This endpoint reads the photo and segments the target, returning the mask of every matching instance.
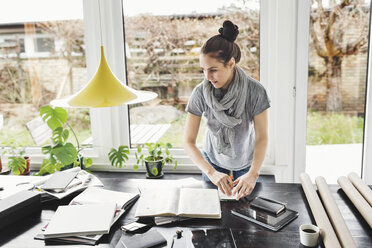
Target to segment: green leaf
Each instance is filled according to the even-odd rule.
[[[43,154],[47,154],[51,153],[52,149],[53,148],[49,145],[45,146],[44,145],[41,149],[41,150]]]
[[[52,164],[51,163],[50,159],[45,159],[43,160],[38,173],[35,175],[40,176],[41,176],[47,173],[50,173],[51,174],[55,172],[55,166]]]
[[[139,166],[138,165],[134,165],[133,168],[134,170],[138,170],[139,168]],[[139,163],[138,161],[137,164]]]
[[[155,176],[159,175],[158,174],[158,169],[155,167],[153,167],[152,170],[152,174]]]
[[[13,157],[9,157],[9,161],[8,163],[9,169],[14,173],[12,174],[18,175],[25,171],[27,167],[27,163],[26,159],[22,157],[18,157],[12,156]]]
[[[67,118],[67,113],[65,109],[60,107],[58,107],[52,108],[51,106],[47,105],[40,107],[40,115],[42,118],[52,130],[56,129],[58,127],[62,127],[65,122],[66,122]]]
[[[91,167],[93,163],[93,162],[92,158],[84,158],[84,167],[87,168]]]
[[[69,143],[67,143],[64,145],[58,146],[54,148],[52,152],[62,164],[67,165],[68,165],[75,162],[77,157],[78,152],[77,151],[73,144]]]
[[[178,165],[178,161],[176,160],[175,159],[175,164],[173,168],[175,170],[176,170]]]
[[[108,154],[111,165],[117,167],[121,168],[128,159],[127,153],[128,155],[129,153],[129,147],[127,146],[122,145],[118,147],[118,151],[114,148],[112,148]]]
[[[53,130],[52,137],[53,142],[56,144],[61,143],[59,144],[64,144],[66,142],[69,135],[69,131],[66,129],[61,128],[63,127],[57,127],[57,128]]]

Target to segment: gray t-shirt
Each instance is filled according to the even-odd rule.
[[[249,78],[247,98],[245,102],[245,110],[242,115],[242,123],[234,127],[235,133],[234,144],[234,148],[237,156],[234,159],[224,154],[218,154],[214,148],[217,144],[217,140],[212,131],[209,130],[217,131],[221,128],[221,124],[214,117],[212,111],[206,103],[203,93],[203,83],[196,86],[193,91],[186,107],[186,111],[194,115],[199,116],[204,115],[207,121],[207,131],[203,145],[203,149],[213,163],[222,168],[235,171],[250,167],[253,159],[255,140],[255,135],[253,117],[261,113],[270,107],[270,101],[264,88],[259,82],[252,78]]]

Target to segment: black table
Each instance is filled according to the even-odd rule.
[[[248,203],[248,199],[237,202],[222,202],[222,219],[218,220],[206,219],[191,219],[175,224],[170,224],[160,227],[154,227],[160,232],[170,241],[177,230],[183,230],[187,237],[191,237],[190,230],[210,228],[231,228],[236,239],[238,247],[302,247],[299,241],[299,226],[306,223],[315,223],[302,188],[300,184],[264,183],[257,183],[257,185],[251,197],[258,195],[264,196],[286,202],[288,207],[299,212],[299,217],[277,232],[271,231],[230,214],[230,210],[234,208]],[[40,228],[50,220],[59,205],[67,205],[73,196],[59,201],[55,201],[44,204],[41,213],[35,214],[24,219],[0,231],[0,247],[43,247],[45,242],[32,239],[36,234],[40,232]],[[330,188],[355,241],[358,247],[372,247],[372,231],[357,210],[338,185],[331,185]],[[106,189],[130,192],[137,192],[137,188],[133,180],[128,180],[123,177],[123,173],[95,173],[104,184]],[[120,229],[121,224],[129,223],[137,219],[133,216],[137,205],[133,205],[118,221],[112,228],[110,234],[103,236],[98,247],[115,247],[123,233]],[[180,175],[174,176],[170,175],[166,175],[165,179],[180,178]],[[85,245],[70,245],[67,247],[90,247]],[[205,184],[205,187],[212,188],[215,186],[210,184]],[[201,175],[191,175],[199,179]],[[124,177],[129,177],[126,173]]]

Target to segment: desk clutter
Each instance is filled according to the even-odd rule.
[[[5,203],[15,198],[24,205],[35,204],[35,211],[41,209],[40,202],[47,203],[53,200],[59,200],[68,196],[72,198],[67,205],[60,205],[50,219],[44,220],[38,232],[33,235],[34,239],[49,245],[97,245],[105,234],[109,234],[112,227],[127,210],[137,202],[136,209],[133,209],[136,220],[122,226],[123,236],[117,244],[117,247],[150,247],[156,244],[167,244],[175,247],[186,242],[200,244],[200,229],[193,232],[185,232],[183,236],[172,233],[173,237],[161,234],[156,231],[166,225],[177,225],[193,219],[209,219],[216,222],[221,222],[221,201],[226,200],[225,196],[221,196],[217,189],[206,189],[201,181],[191,178],[176,180],[165,180],[139,179],[134,181],[139,192],[134,193],[114,191],[103,188],[103,183],[95,176],[77,168],[68,170],[44,177],[7,177],[0,181],[5,188],[5,194],[0,195],[1,203]],[[248,197],[243,200],[245,208],[235,208],[226,215],[237,216],[235,221],[250,222],[274,231],[278,230],[298,216],[297,212],[287,208],[286,203],[262,197]],[[231,229],[206,230],[204,241],[211,242],[216,239],[214,235],[224,233]],[[10,212],[2,211],[4,215],[0,215],[0,220],[5,215],[9,216]],[[237,204],[237,200],[229,199],[232,204]],[[19,204],[15,202],[12,206]]]
[[[201,182],[195,179],[165,180],[160,181],[154,180],[152,186],[147,183],[151,180],[146,179],[145,183],[139,183],[138,193],[130,193],[107,190],[100,187],[88,187],[81,193],[72,199],[68,205],[64,206],[59,206],[51,219],[34,238],[40,240],[44,240],[46,244],[50,245],[61,244],[75,244],[96,245],[104,234],[108,234],[112,226],[125,212],[129,208],[139,199],[136,210],[136,218],[152,218],[151,224],[144,224],[137,222],[130,223],[122,227],[123,231],[135,233],[145,229],[149,230],[154,225],[158,226],[183,221],[192,218],[221,218],[221,211],[220,200],[216,189],[204,189]],[[167,242],[161,235],[157,235],[156,230],[152,229],[144,234],[138,234],[134,237],[118,243],[118,248],[121,243],[125,247],[150,247],[156,244]],[[58,182],[48,183],[48,189],[60,193],[69,186],[65,181],[72,183],[75,178],[71,177],[71,171],[53,178],[57,178]],[[41,185],[41,189],[46,190]]]
[[[44,227],[44,232],[36,235],[35,239],[45,240],[45,244],[79,244],[96,245],[104,234],[108,234],[112,225],[124,214],[127,209],[133,205],[138,198],[140,194],[132,193],[128,193],[108,190],[98,187],[89,187],[79,195],[72,199],[68,206],[59,206],[49,223]]]
[[[40,193],[42,202],[46,202],[51,200],[62,199],[76,192],[82,191],[84,189],[91,186],[99,186],[103,187],[103,183],[95,176],[82,169],[81,171],[80,166],[63,171],[57,172],[51,175],[43,176],[24,176],[0,175],[0,187],[4,188],[0,192],[0,200],[25,190],[31,190]]]
[[[59,245],[66,248],[71,244],[80,247],[89,247],[84,245],[97,245],[101,247],[113,247],[133,242],[139,237],[144,237],[157,232],[161,234],[156,237],[168,241],[163,246],[176,248],[185,247],[203,247],[202,243],[211,244],[219,243],[221,237],[226,237],[230,243],[232,236],[236,246],[229,243],[220,243],[225,247],[300,247],[300,225],[313,223],[310,209],[301,184],[258,183],[251,195],[243,199],[225,202],[220,197],[221,219],[187,217],[181,216],[158,216],[134,217],[140,202],[139,195],[153,190],[178,187],[180,192],[186,188],[197,189],[215,188],[211,183],[204,183],[195,179],[168,180],[134,179],[123,173],[95,172],[99,179],[95,175],[90,176],[86,187],[62,198],[53,197],[42,205],[42,212],[36,212],[40,210],[41,195],[53,194],[60,196],[66,192],[51,190],[47,193],[36,181],[45,178],[28,176],[14,178],[0,177],[0,187],[5,188],[0,193],[0,204],[11,200],[8,190],[12,190],[14,198],[17,193],[32,193],[22,197],[34,199],[24,203],[29,206],[35,203],[35,213],[1,229],[0,246],[8,247],[24,247],[24,243],[31,247],[43,247],[47,245]],[[353,206],[345,192],[336,185],[329,185],[346,222],[350,226],[356,244],[360,247],[371,247],[372,238],[369,225]],[[60,221],[72,223],[66,218],[58,218],[58,214],[66,217],[66,209],[76,214],[82,207],[90,218],[78,224],[74,224],[78,229],[70,229],[61,231],[56,236],[56,230],[61,230]],[[300,215],[277,232],[274,232],[263,224],[265,220],[273,225],[273,220],[287,216],[291,209],[295,209],[293,217],[297,211]],[[89,223],[102,213],[102,219],[95,221],[101,226],[91,226],[82,228],[81,224]],[[82,177],[82,182],[70,188],[82,186],[87,178],[85,172],[78,172],[77,177]],[[236,215],[232,212],[240,209],[244,217]],[[88,217],[78,214],[75,221]],[[12,204],[21,203],[25,201],[19,199]],[[63,189],[68,192],[70,184]],[[146,206],[151,209],[153,204]],[[258,197],[260,201],[253,201]],[[115,203],[115,210],[111,209]],[[46,239],[44,233],[49,234]],[[75,177],[70,183],[76,181]],[[170,200],[176,198],[169,196]],[[318,219],[316,225],[320,226]],[[92,185],[97,182],[97,187]],[[0,219],[0,225],[4,224]],[[324,200],[321,204],[325,206]]]
[[[349,247],[347,248],[357,247],[355,242],[352,237],[350,230],[349,230],[333,196],[324,178],[320,176],[315,179],[316,186],[318,190],[320,197],[318,195],[307,173],[302,173],[300,176],[300,180],[312,213],[318,226],[321,230],[320,234],[323,240],[325,247]],[[348,177],[342,176],[338,178],[338,183],[343,191],[371,228],[372,228],[372,190],[360,178],[356,173],[349,173]]]

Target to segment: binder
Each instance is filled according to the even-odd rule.
[[[0,229],[12,223],[36,212],[41,210],[41,197],[39,193],[31,191],[25,190],[0,200]]]

